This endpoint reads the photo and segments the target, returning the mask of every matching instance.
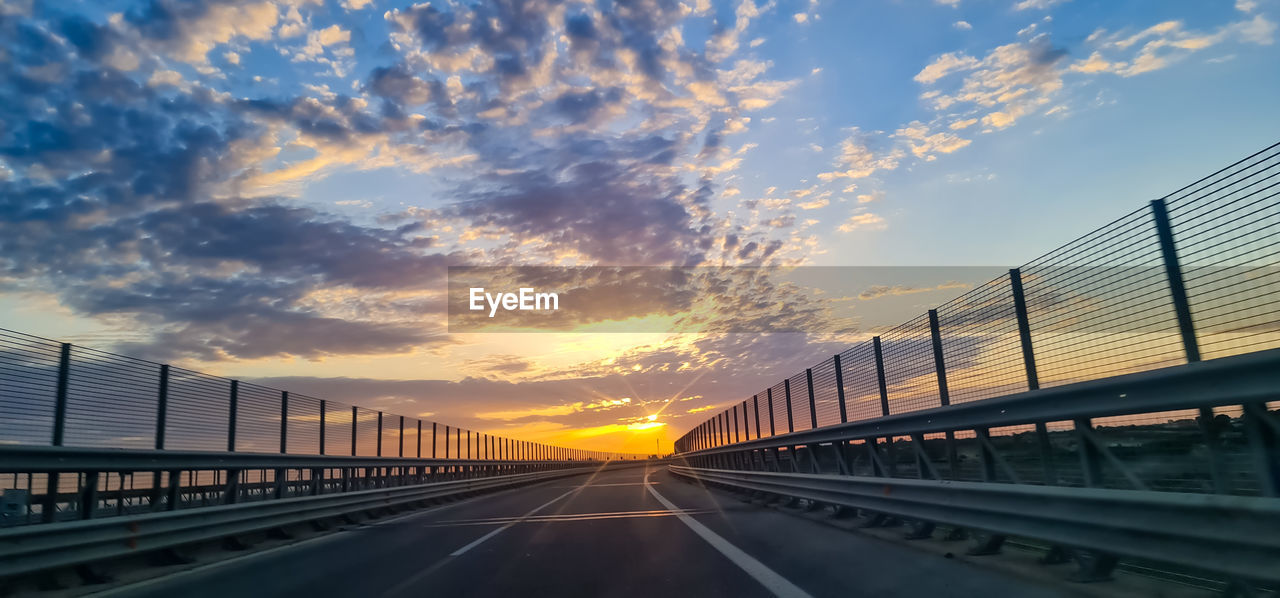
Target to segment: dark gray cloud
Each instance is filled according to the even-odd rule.
[[[151,357],[247,358],[287,354],[311,357],[336,353],[380,353],[445,341],[416,324],[339,319],[306,306],[305,297],[315,289],[341,285],[373,290],[420,288],[442,276],[445,256],[429,253],[413,225],[394,230],[361,226],[271,200],[211,199],[249,170],[237,146],[252,145],[264,134],[263,122],[284,121],[304,133],[341,143],[374,127],[343,97],[332,102],[339,119],[303,100],[222,102],[207,91],[156,90],[103,62],[119,34],[77,17],[41,21],[2,16],[0,32],[13,59],[0,66],[0,158],[14,174],[0,180],[0,274],[16,278],[21,288],[53,290],[68,306],[85,315],[129,315],[155,328],[154,343],[126,347]],[[158,3],[130,18],[144,35],[164,39],[178,31],[188,9]]]

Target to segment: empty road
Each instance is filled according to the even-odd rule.
[[[870,537],[768,509],[759,508],[675,479],[661,466],[616,469],[550,481],[344,529],[322,537],[110,591],[112,595],[155,597],[302,596],[375,596],[392,598],[438,596],[633,596],[637,597],[726,596],[1061,596],[1064,592],[1000,573],[927,554],[912,547]]]

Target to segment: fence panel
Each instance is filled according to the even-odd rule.
[[[1036,260],[1021,268],[1031,332],[1041,386],[1047,387],[1184,363],[1184,354],[1175,319],[1170,292],[1150,208],[1141,208]]]
[[[61,343],[42,338],[0,329],[0,420],[6,423],[0,427],[0,444],[48,444],[52,442],[61,348]]]
[[[1280,143],[1173,194],[1166,199],[1202,357],[1206,359],[1280,347],[1280,268]]]
[[[932,339],[927,315],[921,315],[881,335],[883,357],[889,401],[890,414],[896,414],[941,406],[932,349]]]
[[[81,347],[75,345],[71,351],[65,431],[65,446],[148,449],[154,448],[159,395],[160,365],[154,363]]]
[[[1027,389],[1027,379],[1009,275],[1004,275],[969,292],[937,309],[950,402],[954,404],[1009,394]]]

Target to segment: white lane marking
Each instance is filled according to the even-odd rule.
[[[652,485],[647,484],[650,472],[646,471],[645,480],[648,491],[681,521],[718,551],[776,596],[787,598],[812,598],[809,594],[762,563],[685,513],[659,493]]]
[[[493,530],[487,534],[456,550],[449,554],[450,557],[457,557],[463,554],[503,531],[535,514],[545,508],[565,497],[579,490],[587,485],[571,489],[499,528]]]
[[[589,488],[613,487],[622,486],[643,486],[645,485],[642,481],[637,483],[618,483],[596,484],[592,484]],[[557,486],[557,488],[569,488],[572,486]],[[652,482],[652,484],[658,484],[661,482]]]
[[[394,516],[344,529],[337,529],[311,537],[264,549],[248,551],[242,554],[207,563],[196,564],[188,568],[152,577],[124,583],[122,585],[88,593],[83,595],[102,598],[127,594],[159,585],[183,579],[191,576],[238,563],[248,559],[308,546],[332,542],[351,537],[341,532],[349,531],[362,527],[372,527],[390,524],[400,520],[415,517],[423,517],[460,506],[473,504],[476,500],[501,496],[528,488],[515,487],[501,490],[491,494]],[[545,486],[549,481],[537,485]]]
[[[427,528],[438,528],[468,526],[479,526],[500,525],[506,523],[516,524],[525,523],[549,523],[591,521],[610,519],[658,517],[674,516],[679,513],[663,509],[659,511],[618,512],[610,513],[595,513],[559,516],[555,515],[536,516],[525,518],[504,518],[480,520],[461,520],[422,524]],[[689,514],[707,514],[717,512],[712,509],[682,511]]]

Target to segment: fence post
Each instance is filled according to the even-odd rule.
[[[939,320],[936,309],[929,309],[928,314],[934,359],[941,406],[950,406],[949,391],[946,374],[944,353],[941,338]],[[952,479],[956,479],[957,472],[958,456],[954,431],[949,430],[945,432],[945,437],[949,474]],[[925,452],[921,446],[921,453]]]
[[[320,403],[319,442],[319,455],[326,455],[326,430],[327,408],[327,401],[322,399]]]
[[[351,447],[351,455],[356,457],[357,453],[358,439],[357,433],[358,425],[358,408],[353,405],[351,410],[352,414]]]
[[[1009,270],[1010,280],[1026,377],[1029,391],[1039,389],[1038,373],[1029,325],[1029,315],[1020,270],[1015,268]],[[1042,463],[1043,474],[1047,485],[1054,485],[1057,480],[1056,467],[1046,422],[1035,422],[1037,440]]]
[[[733,419],[733,435],[734,443],[740,442],[739,432],[738,409],[736,404],[732,407]]]
[[[889,415],[889,407],[887,393],[887,386],[881,339],[878,335],[872,338],[877,374],[877,381],[883,417]],[[894,454],[893,437],[886,437],[887,444],[886,449],[888,457],[888,474],[890,478],[896,476],[896,458]],[[872,445],[873,450],[878,450]],[[878,442],[872,439],[873,443]]]
[[[52,446],[63,446],[64,442],[65,426],[68,397],[68,390],[71,344],[64,342],[61,346],[55,401],[54,426],[52,432]],[[47,475],[47,488],[41,516],[43,522],[48,523],[55,521],[59,486],[59,473],[52,472]]]
[[[839,354],[834,354],[834,361],[839,407],[840,419],[841,423],[847,423],[848,419],[847,414],[846,397],[845,393],[841,362]]]
[[[228,423],[227,452],[235,452],[236,448],[236,432],[238,416],[238,400],[239,380],[231,380],[230,393]]]
[[[399,418],[399,451],[398,456],[403,458],[404,454],[404,444],[403,440],[404,428],[404,417],[402,414]]]
[[[890,412],[888,403],[886,378],[883,357],[881,339],[878,335],[873,338],[873,345],[877,374],[877,380],[881,406],[882,410],[882,416],[887,416]]]
[[[1019,331],[1020,343],[1023,356],[1026,375],[1029,390],[1035,390],[1039,389],[1038,375],[1029,325],[1028,311],[1021,277],[1019,268],[1009,269],[1011,287],[1015,309],[1015,314]]]
[[[157,404],[156,428],[154,440],[154,448],[157,450],[164,450],[167,419],[167,410],[170,366],[167,364],[161,365]]]
[[[1170,220],[1165,202],[1161,199],[1150,201],[1172,301],[1186,358],[1189,363],[1202,360],[1196,336],[1184,279],[1177,253]],[[1201,407],[1199,411],[1199,422],[1209,453],[1212,480],[1216,493],[1226,493],[1230,491],[1225,461],[1219,437],[1219,430],[1215,422],[1215,415],[1211,407]]]
[[[445,451],[444,458],[449,460],[450,456],[450,435],[451,429],[449,425],[445,425],[445,432],[444,447]]]
[[[437,422],[432,422],[432,437],[431,458],[433,459],[437,458],[437,447],[438,441],[437,437],[438,431],[438,426]]]
[[[806,368],[806,377],[808,388],[808,395],[811,424],[811,429],[816,429],[818,425],[816,414],[816,405],[813,381],[812,370],[811,368]]]
[[[287,433],[288,411],[288,403],[289,395],[288,391],[281,391],[281,412],[280,435],[280,453],[283,454],[287,453]]]
[[[65,436],[65,426],[68,396],[69,370],[72,344],[64,342],[61,347],[57,380],[54,420],[54,426],[52,432],[52,446],[63,446]]]
[[[383,411],[377,411],[377,433],[376,452],[376,456],[380,457],[382,456],[383,434]]]
[[[776,435],[775,421],[773,403],[772,389],[771,387],[767,389],[767,398],[770,429],[771,436]]]
[[[761,437],[759,406],[758,393],[753,396],[753,405],[756,433],[756,438],[760,439]]]
[[[1201,361],[1201,356],[1196,337],[1183,277],[1178,258],[1166,205],[1161,198],[1150,202],[1176,318],[1187,362]]]
[[[417,419],[417,435],[416,433],[417,446],[416,457],[420,459],[422,456],[422,423],[421,419]]]
[[[787,417],[788,431],[789,433],[794,432],[794,427],[792,401],[789,378],[784,380],[784,388],[785,404]]]
[[[945,367],[945,363],[938,316],[936,310],[930,309],[928,314],[934,361],[941,406],[948,406],[950,402]]]

